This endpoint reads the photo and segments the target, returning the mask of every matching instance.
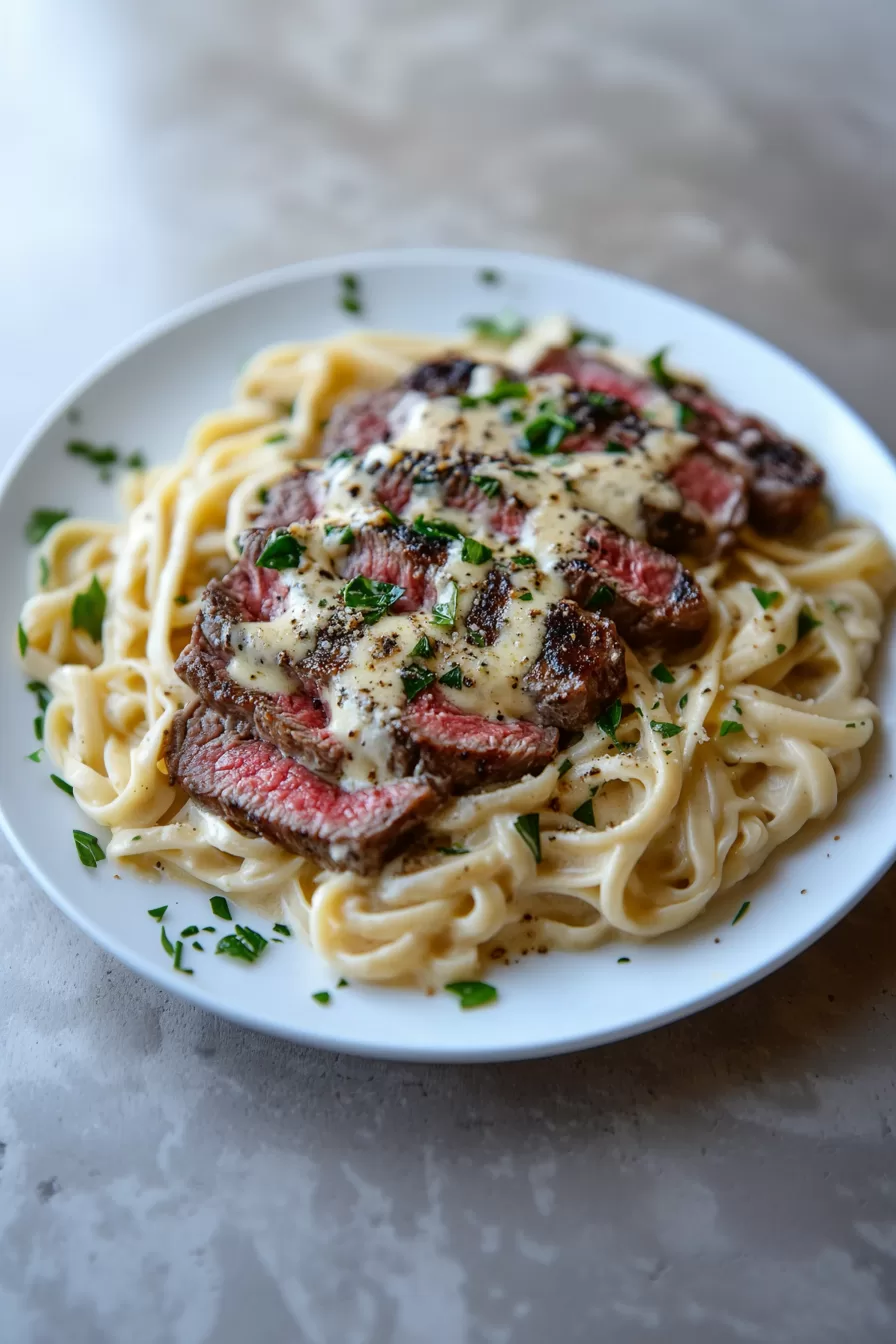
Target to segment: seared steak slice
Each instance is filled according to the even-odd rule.
[[[603,518],[586,531],[584,538],[584,556],[566,563],[565,575],[572,597],[584,607],[592,606],[613,621],[625,638],[632,644],[656,644],[673,647],[695,642],[704,634],[709,621],[709,610],[704,595],[691,575],[674,556],[629,536]]]
[[[682,459],[670,474],[670,479],[683,496],[684,508],[671,529],[664,534],[674,550],[692,549],[703,555],[710,556],[722,553],[733,545],[737,529],[746,521],[748,506],[747,482],[743,472],[731,468],[712,451],[699,447]],[[648,535],[659,544],[663,531],[648,521]]]
[[[475,636],[473,643],[491,646],[495,642],[500,632],[506,607],[513,595],[513,586],[506,571],[493,567],[480,585],[465,621],[467,632]]]
[[[460,396],[468,391],[472,374],[477,365],[476,361],[448,351],[442,358],[422,363],[410,371],[402,380],[401,386],[408,390],[419,392],[431,399],[448,396]]]
[[[620,696],[626,685],[625,651],[610,620],[583,610],[574,601],[562,600],[553,606],[547,615],[545,635],[540,656],[527,673],[522,685],[536,699],[539,722],[568,730],[580,729]]]
[[[165,757],[171,784],[179,784],[197,802],[219,815],[242,834],[260,836],[327,867],[369,873],[379,870],[413,828],[439,806],[442,799],[433,782],[423,777],[402,779],[378,786],[351,791],[336,788],[269,743],[258,740],[244,721],[223,715],[199,702],[176,716],[167,737]]]
[[[432,605],[435,599],[433,573],[445,560],[447,549],[445,542],[424,536],[409,527],[387,524],[382,526],[365,526],[356,535],[343,572],[347,580],[357,575],[363,575],[371,579],[399,585],[405,589],[404,595],[390,608],[395,613],[415,611],[424,605]]]
[[[322,506],[322,485],[319,473],[313,469],[298,466],[292,473],[275,482],[268,490],[262,511],[254,520],[253,526],[257,528],[283,527],[295,522],[306,522],[315,519]]]
[[[399,385],[377,391],[361,393],[337,404],[332,411],[321,445],[321,454],[326,456],[347,451],[354,455],[359,455],[374,444],[389,441],[392,431],[389,419],[391,413],[405,394],[405,390]]]
[[[516,496],[502,493],[491,499],[472,478],[477,475],[487,475],[494,461],[483,454],[459,451],[440,458],[434,454],[406,454],[398,463],[381,471],[376,483],[376,497],[393,512],[400,515],[408,505],[415,485],[433,489],[443,504],[470,513],[478,512],[493,531],[510,540],[516,540],[519,536],[527,509]],[[532,468],[526,459],[502,458],[502,465],[519,463],[519,467]]]
[[[452,792],[462,792],[483,785],[510,781],[531,773],[538,773],[557,754],[558,730],[515,719],[490,719],[458,711],[437,690],[426,690],[415,697],[394,730],[399,741],[420,764],[425,773],[449,782]]]
[[[639,411],[660,391],[664,391],[688,411],[683,428],[699,437],[707,448],[719,447],[719,453],[745,475],[749,489],[750,520],[757,528],[770,532],[789,532],[803,520],[819,499],[824,480],[823,470],[802,447],[784,438],[776,429],[758,417],[738,411],[705,391],[700,385],[677,379],[664,388],[649,378],[630,375],[620,371],[599,356],[581,352],[574,348],[548,351],[531,372],[566,373],[582,388],[626,400]]]

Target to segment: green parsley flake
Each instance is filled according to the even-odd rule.
[[[477,277],[480,283],[488,285],[496,285],[500,283],[502,279],[501,273],[497,269],[486,268],[480,270]]]
[[[650,727],[664,738],[670,738],[676,736],[683,731],[682,725],[677,725],[670,722],[650,719]]]
[[[514,828],[531,851],[537,864],[541,861],[540,815],[535,813],[518,816],[514,823]]]
[[[686,706],[688,702],[688,693],[686,693],[679,699],[678,706],[680,710],[683,710]]]
[[[428,636],[423,635],[416,643],[410,651],[410,657],[433,658],[435,655],[435,650]]]
[[[364,622],[369,625],[375,624],[404,593],[405,589],[400,586],[369,579],[362,575],[358,575],[351,579],[342,591],[342,597],[346,607],[362,610]]]
[[[200,930],[195,924],[185,927],[181,932],[180,937],[184,939],[195,936]]]
[[[561,778],[572,769],[572,762],[569,758],[565,758],[558,768],[558,779]]]
[[[344,978],[340,978],[337,982],[336,988],[341,988],[350,986],[348,980]]]
[[[289,927],[281,923],[273,924],[273,931],[285,937],[291,937],[292,935]]]
[[[719,736],[724,737],[731,734],[744,732],[743,725],[737,721],[727,720],[722,720],[720,726]]]
[[[615,590],[609,585],[605,584],[601,584],[587,601],[585,605],[588,610],[597,610],[604,606],[610,605],[615,600],[616,596]]]
[[[803,607],[799,612],[797,624],[797,642],[806,636],[814,629],[822,625],[821,621],[817,619],[807,607]]]
[[[615,747],[621,746],[617,738],[616,731],[621,721],[622,711],[621,700],[617,699],[606,711],[597,718],[596,725],[604,734],[610,738]]]
[[[738,923],[746,914],[750,907],[751,902],[747,899],[740,907],[731,922],[733,926]]]
[[[328,1005],[331,1001],[331,995],[329,991],[324,990],[313,993],[311,996],[314,1001],[321,1005]]]
[[[263,952],[269,941],[259,933],[246,926],[235,924],[235,932],[226,936],[220,940],[216,948],[216,954],[223,954],[252,963],[256,961]]]
[[[500,491],[501,488],[499,479],[483,475],[473,474],[471,477],[472,482],[490,499],[494,498]]]
[[[44,748],[38,748],[34,751],[26,755],[26,759],[36,763],[40,762]]]
[[[448,586],[448,595],[444,600],[433,607],[431,617],[434,624],[451,628],[455,625],[457,612],[458,588],[456,581],[451,580]]]
[[[452,845],[448,846],[438,847],[437,852],[447,856],[455,856],[468,854],[469,850],[465,847],[460,845]]]
[[[466,536],[463,542],[461,558],[464,562],[476,565],[482,565],[492,558],[493,552],[488,546]]]
[[[56,524],[70,516],[69,510],[61,510],[42,508],[33,511],[26,525],[25,532],[26,540],[33,545],[40,543],[48,533]]]
[[[87,867],[96,868],[98,863],[106,857],[96,837],[83,831],[74,829],[73,836],[78,856],[82,864]]]
[[[443,675],[439,677],[439,683],[447,686],[452,689],[458,690],[462,689],[463,683],[463,679],[461,670],[459,664],[453,664]]]
[[[476,981],[456,981],[445,985],[446,991],[454,994],[459,998],[461,1010],[467,1010],[477,1008],[496,1001],[498,997],[497,989],[493,986],[484,982]]]
[[[160,924],[168,908],[167,904],[147,911],[148,915]]]
[[[231,912],[227,901],[225,897],[221,895],[216,895],[210,898],[210,906],[213,912],[217,917],[228,921],[232,920]],[[214,931],[210,929],[205,931]]]
[[[17,627],[17,637],[20,656],[24,657],[29,645],[28,635],[20,621]]]
[[[415,519],[412,526],[414,531],[428,538],[453,540],[463,538],[464,534],[451,522],[436,518],[428,519],[419,514]]]
[[[74,796],[74,790],[72,786],[59,776],[51,773],[50,778],[57,788],[66,793],[70,796]]]
[[[661,387],[666,390],[672,387],[675,381],[667,371],[665,365],[665,359],[669,349],[668,344],[658,350],[647,362],[647,366],[650,370],[656,383]]]
[[[470,329],[475,338],[504,345],[510,345],[525,333],[526,325],[524,321],[512,314],[504,314],[498,317],[472,317],[466,320],[466,324]]]
[[[783,655],[786,650],[786,645],[780,643],[776,645],[776,652],[778,656]]]
[[[182,964],[183,942],[178,940],[175,946],[173,965],[174,969],[191,976],[193,973],[192,969],[185,968]]]
[[[297,568],[306,549],[289,531],[281,531],[271,536],[255,562],[256,566],[281,571]]]
[[[537,567],[537,562],[534,556],[527,553],[519,553],[509,558],[509,563],[516,568]]]
[[[106,595],[95,574],[86,591],[75,596],[71,609],[71,621],[73,629],[83,629],[94,642],[100,643],[102,634],[102,626],[106,609]]]
[[[765,590],[757,586],[752,586],[751,590],[764,611],[774,604],[781,597],[781,593],[776,590]]]
[[[174,947],[169,938],[164,927],[162,925],[160,940],[164,951],[170,956],[174,956]]]
[[[573,817],[577,820],[590,827],[595,827],[595,822],[592,798],[588,798],[572,813]]]
[[[666,684],[672,684],[674,681],[674,676],[662,661],[653,667],[650,675],[656,680]]]
[[[435,673],[428,669],[415,664],[411,664],[399,670],[408,703],[412,701],[419,693],[431,685],[435,679]]]
[[[51,699],[51,693],[46,684],[36,680],[30,680],[26,686],[27,691],[35,695],[39,709],[44,712],[49,706]]]

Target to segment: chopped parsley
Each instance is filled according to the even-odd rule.
[[[85,440],[70,440],[66,446],[66,451],[71,455],[81,458],[99,469],[100,479],[104,482],[111,480],[113,467],[120,466],[130,469],[138,470],[145,468],[145,461],[141,452],[133,452],[126,456],[121,454],[118,449],[111,445],[97,446]]]
[[[324,990],[313,993],[311,996],[314,1001],[321,1005],[326,1005],[330,1003],[331,999],[331,995],[329,991]]]
[[[280,571],[297,568],[306,549],[289,531],[282,531],[271,536],[256,561],[256,566]]]
[[[435,605],[432,610],[432,621],[439,626],[453,627],[456,621],[458,594],[458,584],[452,579],[448,585],[450,590],[447,597],[441,602]]]
[[[469,851],[466,847],[459,845],[451,845],[449,846],[438,847],[438,852],[447,856],[455,856],[467,854]]]
[[[484,404],[497,405],[508,399],[522,399],[527,397],[528,393],[527,385],[523,382],[500,378],[496,382],[494,387],[491,391],[480,396],[463,395],[459,397],[460,405],[464,408],[473,408]]]
[[[514,468],[512,473],[516,476],[523,479],[533,479],[537,478],[539,472],[532,470]]]
[[[780,592],[776,590],[765,590],[757,586],[752,586],[752,591],[763,610],[766,610],[774,604],[781,596]]]
[[[172,956],[174,955],[174,947],[170,940],[164,927],[162,925],[160,939],[163,949],[167,955]]]
[[[349,581],[341,593],[346,607],[362,610],[364,622],[369,625],[375,624],[404,593],[403,587],[376,580],[372,580],[362,575],[357,575]]]
[[[525,333],[526,323],[515,315],[508,313],[497,317],[472,317],[466,320],[466,324],[477,339],[494,342],[503,345],[510,345]]]
[[[69,511],[43,508],[34,510],[31,514],[25,528],[26,540],[31,544],[38,544],[57,523],[69,517]]]
[[[73,629],[83,629],[93,641],[99,643],[102,635],[102,626],[106,608],[106,595],[95,574],[86,591],[75,596],[71,609],[71,621]]]
[[[292,936],[290,928],[282,923],[275,923],[273,926],[273,931],[283,936],[290,937]]]
[[[81,830],[76,829],[72,832],[79,859],[85,867],[96,868],[98,863],[106,857],[96,837]]]
[[[778,656],[782,655],[786,650],[786,645],[780,643],[776,645],[776,652]]]
[[[35,763],[39,763],[42,757],[43,749],[39,747],[34,751],[26,755],[26,759],[27,759]]]
[[[447,686],[452,689],[458,690],[462,689],[463,683],[463,679],[461,670],[459,664],[455,664],[450,667],[446,673],[439,677],[439,683]]]
[[[561,778],[572,769],[572,762],[570,758],[565,758],[558,768],[558,779]]]
[[[20,655],[24,657],[29,645],[28,635],[20,621],[17,626],[17,638]]]
[[[477,565],[483,564],[492,558],[493,552],[488,546],[466,536],[463,542],[461,559],[465,562]]]
[[[814,616],[807,607],[803,607],[799,613],[797,623],[797,641],[801,640],[814,629],[821,626],[822,622]]]
[[[734,925],[745,916],[749,909],[751,902],[747,899],[740,907],[731,922]]]
[[[527,553],[519,553],[509,558],[509,563],[516,568],[536,567],[537,563],[536,558]]]
[[[617,959],[617,964],[627,964],[631,962],[631,958],[627,956],[623,956],[618,958]]]
[[[231,912],[227,901],[225,897],[221,895],[216,895],[210,898],[210,906],[213,912],[217,917],[228,921],[232,920]],[[213,931],[211,928],[203,931]]]
[[[575,819],[590,827],[595,827],[595,822],[593,804],[593,799],[589,797],[572,814]]]
[[[66,793],[70,796],[74,796],[74,791],[73,787],[58,775],[51,773],[50,776],[50,780],[62,791]]]
[[[694,422],[697,418],[694,411],[688,406],[680,402],[677,405],[677,428],[680,430],[687,430],[688,426]]]
[[[662,661],[653,667],[651,671],[651,676],[658,681],[665,684],[672,684],[674,681],[674,676]]]
[[[419,514],[412,524],[414,531],[428,538],[453,540],[462,538],[464,534],[453,524],[446,520],[437,519],[427,519]]]
[[[410,651],[410,657],[431,658],[435,656],[435,650],[428,636],[423,635],[416,643]]]
[[[683,730],[682,726],[665,721],[659,721],[651,719],[650,726],[653,730],[659,733],[662,738],[670,738],[679,735]]]
[[[495,497],[500,491],[501,488],[499,479],[485,475],[473,474],[471,477],[472,482],[490,499]]]
[[[496,285],[500,283],[502,279],[501,273],[498,270],[490,268],[480,270],[477,277],[480,283],[488,285]]]
[[[600,584],[585,605],[587,610],[596,610],[613,602],[616,596],[615,590],[609,585],[605,584]]]
[[[525,451],[533,455],[549,455],[558,451],[565,438],[578,428],[575,420],[558,412],[552,402],[547,401],[540,404],[545,408],[523,429],[518,445]]]
[[[400,675],[407,699],[409,703],[422,691],[431,685],[435,679],[435,674],[431,670],[415,664],[411,664],[400,670]]]
[[[617,738],[616,731],[621,721],[622,711],[621,701],[617,699],[606,711],[597,718],[596,725],[604,734],[610,738],[616,748],[621,746]]]
[[[483,634],[476,630],[470,629],[468,626],[467,635],[468,639],[477,647],[484,647],[486,642]]]
[[[267,444],[285,441],[288,437],[287,433],[281,431],[268,436],[263,441]],[[262,502],[266,502],[266,498]]]
[[[736,698],[733,702],[733,707],[735,711],[738,715],[742,715],[743,712],[742,707]]]
[[[675,381],[666,370],[665,359],[669,349],[668,345],[659,349],[647,362],[647,366],[650,370],[656,383],[661,387],[666,390],[672,387]]]
[[[339,544],[346,546],[350,545],[354,539],[354,533],[351,526],[338,524],[329,524],[325,526],[325,533],[327,537],[331,537],[335,533],[339,534],[337,539]]]
[[[199,928],[194,924],[186,927],[181,931],[180,936],[183,939],[195,936],[200,932]]]
[[[188,600],[188,596],[184,594],[180,594],[175,596],[173,600],[175,604],[182,606],[187,604]]]
[[[204,953],[204,948],[202,944],[198,941],[194,940],[191,945],[194,949]]]
[[[193,970],[182,966],[183,941],[177,940],[175,947],[173,961],[173,965],[174,969],[188,975],[193,975]]]
[[[446,991],[455,994],[459,999],[461,1009],[465,1010],[477,1008],[496,1001],[498,997],[497,989],[488,983],[477,981],[456,981],[445,985]]]
[[[350,986],[348,980],[344,978],[340,978],[337,982],[336,988],[341,988]]]
[[[533,599],[533,595],[530,590],[526,589],[515,590],[513,596],[518,600],[527,602],[531,602]]]
[[[722,720],[720,726],[719,736],[724,737],[731,734],[744,732],[743,725],[737,721],[727,720]]]
[[[35,736],[38,741],[43,741],[44,733],[44,715],[37,715],[33,721],[33,728]]]
[[[618,454],[627,454],[629,450],[625,445],[618,441],[614,440],[609,440],[604,447],[605,453]]]
[[[148,915],[158,923],[160,923],[163,918],[168,908],[167,904],[147,911]]]
[[[334,465],[341,461],[348,461],[353,460],[355,455],[352,449],[346,448],[331,455],[328,459],[328,465]]]
[[[263,952],[268,942],[260,933],[248,927],[236,924],[234,933],[227,935],[220,940],[216,948],[216,954],[223,954],[250,962],[255,962]]]
[[[51,694],[48,687],[42,682],[36,680],[32,680],[27,683],[26,690],[36,696],[38,706],[41,711],[46,711],[51,701]]]
[[[345,273],[340,276],[340,290],[339,303],[343,310],[354,315],[360,315],[363,311],[363,305],[359,279],[355,274]]]
[[[535,813],[518,816],[514,823],[514,828],[531,851],[537,864],[541,861],[540,815]]]

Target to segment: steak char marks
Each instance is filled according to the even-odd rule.
[[[348,868],[361,873],[374,873],[388,860],[411,831],[440,805],[442,798],[434,781],[423,777],[401,779],[375,787],[351,791],[338,788],[266,742],[258,740],[247,723],[199,702],[175,716],[166,744],[166,762],[171,782],[180,785],[195,799],[243,834],[261,836],[327,867]]]
[[[524,687],[535,699],[540,722],[573,731],[591,721],[622,694],[626,684],[626,673],[624,649],[610,620],[584,610],[573,601],[564,599],[553,606],[548,614],[541,655],[525,675]]]
[[[737,411],[705,391],[700,385],[675,378],[665,385],[621,371],[602,357],[573,348],[558,348],[547,352],[534,366],[532,373],[565,373],[580,387],[626,401],[640,411],[662,390],[684,408],[682,428],[700,438],[704,449],[690,469],[681,468],[672,477],[698,517],[710,496],[714,505],[707,518],[711,529],[720,509],[720,545],[731,540],[731,529],[743,523],[748,506],[750,521],[761,531],[776,533],[792,531],[808,514],[819,500],[825,473],[804,449],[786,438],[761,418]],[[701,480],[701,473],[712,474],[712,483]],[[731,478],[723,491],[724,476]]]

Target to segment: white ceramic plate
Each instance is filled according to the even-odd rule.
[[[125,874],[116,882],[111,862],[89,871],[77,861],[71,831],[83,822],[75,804],[50,783],[48,764],[31,764],[33,711],[11,640],[33,563],[22,525],[35,506],[64,506],[91,516],[115,517],[116,491],[97,484],[96,473],[63,451],[73,432],[65,413],[75,405],[81,412],[77,432],[92,440],[142,450],[153,463],[176,457],[190,423],[207,410],[227,404],[236,373],[249,355],[268,343],[333,334],[349,321],[337,305],[337,276],[348,269],[362,277],[366,325],[405,330],[457,332],[467,316],[507,307],[531,318],[562,310],[590,327],[611,331],[622,345],[647,352],[671,342],[675,360],[704,374],[732,402],[762,412],[813,449],[828,470],[831,493],[844,511],[874,519],[896,549],[896,468],[876,437],[837,397],[786,356],[720,317],[630,280],[564,261],[491,251],[432,249],[360,254],[303,264],[240,283],[181,310],[136,338],[61,400],[23,445],[4,477],[0,507],[0,567],[7,577],[0,594],[0,627],[10,634],[0,668],[0,803],[4,827],[23,862],[60,908],[97,941],[135,970],[185,998],[245,1024],[322,1047],[403,1059],[477,1061],[545,1055],[614,1040],[666,1023],[720,1000],[783,964],[838,921],[887,868],[896,850],[892,811],[895,741],[884,732],[867,753],[863,775],[829,822],[799,836],[747,884],[716,901],[697,924],[656,943],[611,943],[589,954],[553,954],[491,973],[501,995],[496,1006],[464,1013],[453,996],[354,986],[334,992],[329,1007],[318,1006],[311,993],[334,986],[334,977],[296,940],[269,948],[261,962],[251,966],[211,954],[191,953],[192,978],[175,973],[146,909],[168,902],[168,929],[213,923],[205,894],[174,883],[151,885]],[[877,662],[873,685],[885,725],[896,716],[892,636]],[[503,274],[501,287],[480,284],[476,274],[487,266]],[[732,916],[744,899],[752,900],[749,916],[732,927]],[[252,925],[268,933],[269,924],[251,916]]]

